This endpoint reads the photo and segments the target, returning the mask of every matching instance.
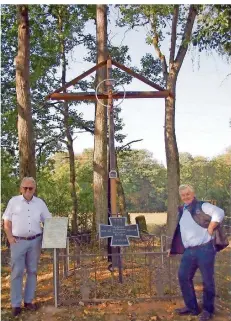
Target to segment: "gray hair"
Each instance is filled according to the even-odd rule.
[[[29,181],[33,182],[33,183],[36,187],[36,182],[34,178],[32,177],[24,177],[21,182],[20,186],[23,186],[21,185],[25,182],[23,181]]]
[[[179,186],[179,192],[181,192],[183,190],[188,189],[192,192],[194,193],[194,189],[191,185],[187,184],[183,184]]]

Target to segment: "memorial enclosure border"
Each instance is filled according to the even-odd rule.
[[[180,256],[175,256],[167,259],[166,253],[161,250],[169,239],[165,236],[158,237],[154,235],[141,235],[141,239],[132,239],[130,242],[130,247],[123,247],[121,252],[122,266],[122,283],[118,282],[119,274],[117,269],[113,272],[108,270],[107,252],[103,240],[97,240],[99,244],[95,247],[96,242],[92,242],[89,235],[82,235],[79,237],[72,237],[68,238],[69,247],[65,250],[59,249],[57,254],[58,290],[57,304],[66,306],[80,302],[99,302],[119,300],[125,301],[150,299],[163,300],[173,299],[181,296],[177,276]],[[218,253],[215,267],[216,271],[215,275],[217,292],[217,296],[227,302],[231,298],[231,294],[229,290],[231,287],[231,280],[228,279],[230,268],[229,262],[231,249],[228,249]],[[198,291],[199,301],[202,297],[202,280],[199,272],[197,272],[195,278],[196,291]]]

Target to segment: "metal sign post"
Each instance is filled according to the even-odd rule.
[[[53,284],[55,307],[58,307],[59,289],[59,262],[58,249],[61,248],[66,248],[67,232],[68,218],[64,217],[55,217],[51,218],[47,218],[44,223],[44,228],[42,244],[42,248],[53,248]]]
[[[54,296],[55,306],[57,309],[58,305],[58,299],[59,293],[58,293],[59,275],[59,263],[57,259],[57,250],[55,247],[53,250],[53,282]]]

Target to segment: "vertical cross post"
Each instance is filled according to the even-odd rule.
[[[107,84],[106,82],[108,97],[108,107],[107,109],[108,113],[109,135],[109,174],[110,196],[109,194],[110,200],[110,207],[111,217],[117,217],[117,189],[116,182],[117,178],[116,167],[116,159],[114,139],[114,117],[113,108],[112,85],[113,87],[112,80],[112,62],[110,58],[107,61]],[[120,252],[120,247],[111,248],[112,260],[112,268],[118,266],[119,270],[119,280],[122,284],[122,272]],[[114,175],[111,174],[114,173]]]
[[[109,174],[113,171],[114,173],[116,169],[116,164],[114,138],[114,117],[113,108],[112,87],[112,66],[111,59],[107,59],[107,76],[108,82],[107,80],[108,100],[108,109],[109,131],[109,157],[110,159],[109,164],[110,162]],[[117,194],[116,183],[116,177],[112,177],[108,176],[110,177],[110,189],[111,193],[110,197],[111,203],[111,216],[113,217],[117,217],[117,211],[116,198]]]

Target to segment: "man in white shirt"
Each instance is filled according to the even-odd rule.
[[[183,254],[180,265],[178,275],[181,290],[186,307],[175,310],[180,315],[198,315],[200,311],[197,302],[193,282],[193,278],[198,267],[201,273],[203,281],[203,310],[199,317],[199,321],[206,321],[212,318],[214,311],[215,288],[214,279],[214,267],[216,251],[214,239],[215,230],[220,229],[220,224],[224,217],[224,211],[220,208],[209,203],[198,201],[195,197],[193,186],[187,185],[181,185],[179,188],[179,193],[181,198],[184,203],[183,207],[179,207],[179,221],[176,230],[174,234],[170,252],[172,254],[182,253]],[[228,245],[224,243],[220,245],[221,249]]]
[[[24,177],[19,188],[22,195],[16,196],[11,198],[3,215],[4,223],[4,229],[10,244],[11,254],[11,296],[12,312],[13,316],[18,316],[21,312],[22,290],[24,270],[26,269],[26,275],[27,275],[24,294],[24,308],[31,310],[36,310],[36,305],[32,303],[35,294],[37,279],[37,268],[41,250],[42,234],[41,222],[44,222],[46,218],[50,218],[51,215],[44,201],[34,195],[36,188],[36,181],[31,177]]]

